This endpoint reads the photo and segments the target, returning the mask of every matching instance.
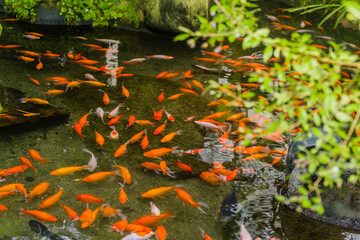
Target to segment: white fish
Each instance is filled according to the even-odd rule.
[[[119,136],[118,132],[116,131],[115,126],[108,126],[112,129],[114,129],[110,132],[109,137],[109,139],[113,140],[117,140]]]
[[[84,166],[88,168],[86,169],[91,172],[93,172],[97,167],[97,159],[94,154],[89,151],[89,150],[85,148],[81,149],[85,152],[86,152],[92,155],[91,156],[91,157],[87,165]]]
[[[119,108],[124,106],[121,102],[116,108],[112,110],[108,116],[108,118],[112,118],[117,116],[119,109]]]
[[[104,110],[100,107],[99,106],[96,110],[96,115],[101,118],[101,119],[104,124],[103,116],[104,118]]]
[[[93,81],[98,81],[94,76],[88,73],[86,75],[85,73],[85,78],[86,78]]]
[[[150,202],[150,208],[152,217],[153,216],[160,216],[161,213],[158,207],[152,202]]]
[[[132,63],[138,63],[142,62],[146,60],[146,58],[136,58],[132,59],[125,62]]]
[[[121,239],[123,240],[143,240],[151,238],[155,233],[153,231],[149,231],[151,232],[145,235],[146,236],[140,236],[136,234],[138,233],[134,232],[129,234],[125,237]]]
[[[95,38],[95,40],[106,43],[114,43],[119,44],[120,42],[121,41],[110,39],[99,39]]]
[[[164,55],[150,55],[152,56],[147,56],[147,58],[153,58],[167,60],[173,59],[175,57]]]
[[[240,227],[240,239],[238,240],[252,240],[252,238],[248,231],[247,230],[244,225],[244,221],[242,218],[241,222],[237,221],[236,221],[237,223]]]
[[[301,21],[300,26],[302,28],[304,28],[306,25],[304,21]]]

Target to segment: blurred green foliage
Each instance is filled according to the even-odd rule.
[[[42,4],[48,4],[59,7],[61,15],[65,15],[66,21],[69,23],[75,23],[80,21],[81,17],[85,20],[93,20],[93,26],[106,26],[111,22],[119,21],[134,25],[138,28],[140,21],[140,15],[137,9],[131,1],[123,0],[75,0],[77,1],[69,0],[4,0],[5,4],[5,10],[10,13],[15,14],[17,18],[24,20],[29,20],[34,23],[36,19],[36,9]]]
[[[273,67],[256,69],[248,74],[248,81],[261,84],[262,95],[269,97],[269,106],[244,96],[241,91],[237,94],[228,90],[216,81],[211,81],[210,87],[217,97],[225,97],[233,99],[233,105],[240,101],[246,109],[254,109],[265,114],[264,118],[277,118],[267,128],[266,134],[259,128],[252,129],[248,128],[243,145],[249,144],[255,133],[259,137],[265,137],[270,133],[285,134],[294,129],[302,128],[295,139],[303,139],[314,135],[318,137],[316,147],[299,156],[296,164],[297,168],[308,169],[299,177],[303,184],[299,189],[299,195],[290,197],[278,196],[278,200],[298,203],[299,209],[308,208],[321,214],[324,212],[321,196],[322,187],[342,187],[345,180],[352,184],[357,184],[360,176],[360,91],[359,87],[360,79],[360,67],[359,56],[348,51],[345,43],[339,44],[329,40],[330,47],[326,50],[311,46],[313,42],[312,35],[308,34],[292,33],[290,39],[270,37],[270,29],[258,27],[256,13],[261,11],[252,0],[214,0],[215,4],[210,9],[211,20],[198,16],[202,26],[196,31],[180,27],[183,33],[175,37],[175,41],[186,41],[190,47],[194,47],[201,39],[203,48],[211,46],[217,49],[222,46],[224,39],[231,43],[241,37],[243,49],[263,47],[263,61],[267,62],[271,57],[281,58],[284,64],[274,63]],[[356,23],[360,23],[360,4],[356,1],[342,1],[342,6],[346,10],[348,19]],[[341,177],[348,169],[353,172],[346,180]],[[341,138],[340,144],[336,139],[336,135]],[[324,129],[325,134],[318,129]]]

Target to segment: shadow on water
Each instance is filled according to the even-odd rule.
[[[110,95],[111,103],[106,107],[102,102],[103,93],[97,87],[85,85],[69,90],[62,95],[46,98],[52,105],[70,110],[68,122],[39,129],[27,127],[26,131],[8,131],[0,136],[0,169],[18,165],[18,156],[28,157],[28,149],[35,149],[44,157],[50,159],[49,165],[44,166],[37,162],[32,162],[39,172],[33,173],[30,169],[17,176],[9,176],[5,183],[22,182],[29,191],[40,182],[49,181],[51,189],[40,198],[35,198],[29,203],[25,203],[24,197],[20,195],[2,199],[0,203],[6,205],[10,210],[0,213],[0,240],[8,236],[20,239],[42,239],[39,235],[31,231],[28,226],[29,217],[19,215],[19,208],[36,209],[41,202],[56,193],[59,185],[64,188],[62,203],[71,207],[80,215],[85,209],[85,205],[76,200],[77,195],[87,193],[103,198],[105,203],[120,209],[130,222],[149,214],[149,200],[139,197],[142,193],[153,188],[183,184],[183,189],[189,193],[195,201],[205,202],[210,207],[205,214],[182,203],[172,191],[161,198],[153,200],[163,213],[170,209],[175,216],[162,222],[168,233],[168,239],[202,239],[199,226],[214,239],[239,239],[239,228],[235,220],[244,219],[246,227],[254,238],[307,239],[356,239],[357,235],[335,227],[315,222],[283,208],[272,197],[279,193],[278,188],[284,184],[285,174],[284,162],[270,167],[271,157],[262,161],[240,162],[246,155],[219,150],[224,146],[218,142],[219,135],[201,128],[192,122],[184,122],[185,118],[196,115],[200,118],[215,112],[227,111],[229,107],[220,106],[210,108],[206,105],[215,98],[208,94],[203,96],[185,95],[175,100],[165,100],[159,104],[157,98],[163,88],[166,97],[179,93],[183,83],[179,80],[154,79],[158,74],[165,71],[177,72],[194,71],[192,65],[199,65],[218,70],[197,72],[194,78],[206,85],[209,80],[216,80],[222,83],[246,82],[247,77],[232,73],[230,66],[198,62],[193,58],[203,56],[199,48],[191,49],[184,43],[173,43],[172,38],[141,32],[133,32],[116,29],[94,29],[86,27],[49,27],[4,21],[0,45],[15,44],[23,45],[22,49],[43,53],[47,50],[60,54],[60,58],[43,58],[44,69],[35,70],[36,62],[24,63],[17,60],[18,52],[10,49],[0,49],[0,85],[8,87],[14,87],[24,92],[27,96],[43,98],[42,93],[54,88],[64,90],[64,86],[58,86],[43,80],[47,77],[60,76],[72,80],[84,78],[85,73],[91,73],[100,81],[110,85],[102,88]],[[149,149],[178,146],[181,151],[204,148],[205,152],[192,156],[168,155],[164,157],[169,167],[176,172],[176,179],[143,170],[139,163],[146,161],[160,161],[144,157],[139,143],[128,145],[126,154],[118,158],[113,157],[114,151],[134,135],[146,128],[149,133]],[[49,171],[68,166],[80,166],[88,163],[89,155],[81,151],[85,146],[98,157],[98,171],[111,171],[113,162],[128,167],[133,177],[133,183],[124,187],[129,199],[125,205],[121,205],[118,200],[120,177],[114,176],[95,184],[81,182],[88,172],[79,172],[61,178],[49,175]],[[80,223],[69,220],[59,205],[45,210],[58,218],[58,222],[45,224],[48,229],[65,239],[113,239],[121,236],[112,230],[108,227],[121,219],[119,217],[109,218],[98,216],[93,227],[81,229]],[[225,218],[219,214],[221,202],[233,189],[232,185],[210,185],[199,180],[198,175],[209,168],[212,161],[218,161],[230,170],[239,167],[255,169],[255,175],[238,174],[234,182],[239,186],[235,193],[238,204],[234,216]],[[142,64],[127,66],[123,73],[134,73],[135,77],[114,79],[72,63],[66,55],[71,51],[98,61],[98,66],[107,65],[113,68],[121,66],[121,61],[157,54],[173,55],[173,60],[150,59]],[[83,128],[84,141],[72,129],[73,124],[91,110],[102,107],[106,113],[105,118],[119,103],[123,103],[120,113],[124,115],[116,125],[119,136],[118,140],[112,141],[107,138],[111,130],[94,113],[88,117],[89,126]],[[153,120],[153,107],[158,111],[163,107],[174,116],[176,122],[167,122],[166,134],[182,129],[184,134],[176,136],[170,143],[160,143],[161,137],[151,134],[155,128],[164,122],[164,117],[159,123]],[[241,43],[234,43],[225,55],[233,59],[245,55],[256,55],[261,57],[262,49],[241,50]],[[155,127],[135,125],[125,130],[130,115],[135,115],[137,119],[146,119],[156,122]],[[286,149],[290,139],[286,135],[284,143],[276,143],[261,139],[256,144],[276,149]],[[116,54],[94,51],[83,43],[97,44],[120,51]],[[193,174],[181,173],[172,163],[179,159],[193,168]],[[45,33],[40,40],[24,39],[23,34],[30,31]],[[94,130],[102,134],[106,143],[102,146],[96,145]],[[340,39],[355,43],[352,36],[341,35],[338,31],[329,33]],[[105,44],[95,39],[101,38],[121,40],[119,44]],[[130,91],[130,97],[126,98],[122,93],[122,84]],[[300,15],[296,15],[288,24],[299,24]],[[272,9],[279,7],[268,3],[263,3],[263,9]],[[40,81],[41,86],[36,86],[29,80],[29,76]],[[254,115],[253,109],[234,109]],[[264,17],[259,25],[270,25]],[[283,36],[289,33],[279,31],[276,35]],[[317,22],[316,16],[309,17],[313,22]],[[89,40],[82,40],[75,37],[82,36]],[[98,207],[91,204],[90,209]],[[194,86],[193,91],[200,93]]]

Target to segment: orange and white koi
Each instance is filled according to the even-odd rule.
[[[115,126],[109,126],[112,130],[109,135],[109,137],[108,135],[109,139],[113,140],[117,140],[119,136],[118,132],[116,131]]]
[[[118,105],[118,106],[109,113],[108,118],[112,118],[116,116],[117,116],[118,112],[119,112],[119,108],[125,106],[121,103],[119,104]]]
[[[169,112],[165,111],[166,115],[167,115],[167,119],[172,122],[176,121],[175,120],[174,118]]]

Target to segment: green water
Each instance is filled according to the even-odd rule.
[[[41,182],[49,181],[51,189],[39,198],[35,198],[27,204],[22,194],[1,199],[0,204],[6,205],[9,210],[0,213],[0,238],[7,236],[17,239],[42,239],[39,235],[31,231],[28,226],[29,216],[19,215],[19,209],[37,209],[41,202],[56,193],[59,186],[65,188],[60,202],[72,208],[80,215],[85,209],[85,205],[74,198],[80,194],[90,193],[102,199],[113,207],[120,209],[130,222],[150,213],[149,199],[140,198],[141,194],[153,188],[183,184],[183,189],[189,193],[195,201],[205,202],[210,207],[205,214],[182,203],[173,191],[154,201],[162,213],[170,209],[174,216],[161,222],[168,232],[168,239],[203,239],[198,228],[202,228],[214,239],[239,239],[239,228],[235,221],[245,217],[246,226],[253,238],[308,239],[351,239],[359,236],[342,229],[313,221],[282,208],[273,198],[284,184],[285,179],[284,162],[272,167],[267,164],[272,158],[240,164],[243,155],[219,151],[222,146],[218,141],[218,134],[202,129],[192,122],[184,122],[185,118],[196,115],[200,118],[215,112],[227,110],[223,107],[207,107],[214,97],[207,94],[203,96],[185,95],[175,100],[166,100],[170,96],[178,93],[183,86],[180,80],[155,79],[156,74],[166,71],[177,72],[194,71],[191,65],[196,64],[223,69],[223,76],[196,73],[194,78],[206,85],[210,79],[225,83],[245,80],[240,75],[227,73],[228,67],[195,61],[194,57],[203,57],[200,48],[190,49],[183,43],[174,43],[171,38],[146,33],[125,31],[116,29],[60,28],[37,26],[21,23],[6,22],[0,39],[2,45],[13,44],[25,45],[22,50],[41,52],[48,50],[62,55],[59,59],[43,59],[44,69],[36,71],[34,63],[19,62],[16,51],[0,49],[0,84],[7,87],[16,87],[32,97],[44,97],[41,93],[54,88],[52,84],[43,81],[46,77],[61,76],[71,80],[84,78],[84,74],[89,73],[110,86],[101,88],[110,95],[111,102],[107,107],[101,102],[102,94],[98,87],[82,85],[58,96],[46,98],[52,105],[68,109],[71,113],[67,123],[42,129],[30,129],[24,132],[5,133],[0,136],[0,169],[19,165],[18,156],[28,157],[28,149],[34,149],[50,161],[47,166],[33,160],[37,173],[28,168],[24,173],[10,177],[0,186],[15,182],[24,183],[28,191]],[[128,145],[126,153],[117,159],[113,155],[118,147],[144,128],[148,128],[150,145],[147,150],[178,146],[180,150],[204,148],[204,152],[196,156],[181,156],[170,154],[163,158],[171,169],[175,171],[177,178],[173,179],[150,171],[144,172],[141,161],[161,161],[144,157],[139,143]],[[120,239],[121,235],[111,230],[109,226],[120,220],[120,217],[108,218],[98,215],[93,227],[81,229],[80,222],[69,220],[61,207],[57,204],[51,208],[43,210],[59,218],[57,222],[45,224],[50,230],[66,239]],[[231,192],[233,185],[211,185],[200,180],[196,175],[208,169],[213,161],[220,161],[228,170],[239,167],[252,168],[257,172],[253,178],[239,174],[234,182],[239,184],[237,195],[240,211],[234,219],[226,219],[218,215],[221,201]],[[99,159],[97,171],[113,171],[113,161],[130,169],[133,183],[124,187],[129,201],[123,205],[118,200],[120,177],[113,176],[95,184],[85,183],[80,180],[90,174],[85,171],[62,177],[50,176],[50,172],[61,167],[86,165],[90,156],[80,149],[86,147]],[[118,68],[122,61],[154,54],[163,54],[174,56],[173,60],[151,59],[139,65],[127,66],[123,73],[133,73],[135,77],[116,80],[116,84],[108,77],[71,63],[65,55],[70,51],[74,51],[100,63],[95,66],[107,64]],[[89,116],[89,126],[83,128],[84,141],[72,129],[73,124],[89,111],[101,107],[108,113],[121,102],[126,106],[119,111],[125,116],[115,125],[120,137],[114,142],[106,138],[111,130],[94,114]],[[163,106],[174,116],[175,122],[167,122],[165,134],[183,129],[183,134],[175,137],[170,143],[160,143],[161,136],[153,136],[152,131],[164,121],[164,115],[160,122],[153,120],[153,108],[159,111]],[[233,60],[242,55],[261,54],[261,48],[242,52],[240,43],[236,43],[224,54]],[[119,53],[105,59],[103,52],[91,51],[82,43],[90,43],[118,49]],[[129,115],[135,115],[137,119],[146,119],[155,122],[155,126],[141,126],[136,124],[125,130]],[[192,167],[194,176],[183,174],[172,163],[178,159]],[[263,141],[257,143],[265,146],[269,144],[272,150],[287,148],[289,141],[288,137],[283,144]],[[31,40],[21,37],[27,30],[46,34],[39,40]],[[95,143],[94,129],[105,137],[105,145],[100,146]],[[106,38],[120,40],[120,45],[97,42],[95,38]],[[122,83],[131,93],[128,99],[121,94]],[[28,79],[28,75],[40,81],[42,85],[36,86]],[[157,98],[164,89],[166,99],[159,104]],[[292,25],[299,24],[299,19],[289,20],[285,24]],[[357,44],[350,36],[341,36],[341,39]],[[73,36],[85,36],[86,41],[73,38]],[[340,38],[340,33],[334,31],[331,36]],[[98,206],[91,203],[90,207],[93,211]],[[286,31],[273,34],[285,35]],[[235,109],[234,113],[247,110]],[[269,24],[266,19],[262,24]],[[199,89],[192,87],[199,94]],[[65,87],[54,87],[61,90]],[[247,113],[252,114],[251,108]]]

